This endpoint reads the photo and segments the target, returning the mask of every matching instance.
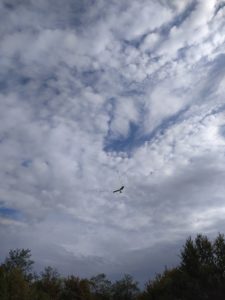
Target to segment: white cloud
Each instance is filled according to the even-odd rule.
[[[141,3],[137,1],[133,1],[126,10],[120,14],[119,22],[113,23],[117,25],[115,27],[118,32],[124,36],[122,37],[131,40],[140,37],[140,36],[149,32],[161,26],[164,22],[168,22],[172,17],[172,13],[169,8],[165,6],[160,4],[160,2],[151,2],[145,1]]]
[[[118,136],[122,136],[126,137],[128,135],[130,128],[130,124],[131,122],[135,123],[138,121],[139,115],[138,109],[135,104],[135,101],[132,99],[122,97],[121,96],[116,103],[115,113],[115,116],[112,121],[110,128],[112,130],[112,134]]]
[[[80,7],[72,1],[62,5],[60,1],[21,2],[9,11],[2,5],[3,11],[10,13],[7,21],[2,14],[1,29],[3,36],[0,48],[3,63],[0,73],[0,147],[0,205],[20,211],[21,220],[1,216],[0,224],[5,228],[0,230],[1,240],[4,240],[4,253],[13,247],[31,247],[40,266],[46,261],[60,267],[62,271],[71,273],[73,262],[79,264],[79,272],[85,276],[102,271],[110,273],[123,273],[130,270],[143,278],[149,274],[141,276],[139,270],[143,269],[143,261],[137,259],[137,253],[148,259],[150,250],[171,242],[178,243],[189,234],[201,231],[212,233],[224,229],[224,223],[216,213],[222,205],[224,190],[224,135],[221,129],[224,125],[224,9],[219,10],[215,16],[216,1],[198,1],[194,10],[190,1],[175,1],[169,4],[165,1],[132,1],[129,5],[124,1],[107,3],[101,0],[93,7]],[[111,193],[122,182],[125,186],[125,192],[120,195]],[[127,139],[128,153],[117,145]],[[132,132],[131,123],[137,124],[137,132]],[[110,141],[111,147],[107,153],[105,146]],[[162,267],[156,264],[154,272]],[[134,256],[137,260],[129,265]]]

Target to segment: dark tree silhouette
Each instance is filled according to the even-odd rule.
[[[30,259],[31,257],[31,250],[27,249],[17,249],[13,250],[10,250],[9,252],[9,256],[5,258],[4,268],[8,271],[10,271],[16,268],[20,270],[24,275],[29,275],[30,271],[31,273],[33,263],[35,263]]]
[[[31,251],[28,249],[16,249],[10,251],[3,264],[0,265],[0,300],[225,300],[225,240],[224,235],[219,234],[214,241],[210,241],[205,235],[198,234],[195,239],[189,237],[182,248],[180,254],[180,263],[175,267],[170,269],[166,269],[161,274],[157,274],[154,278],[147,282],[143,291],[139,290],[137,282],[129,275],[125,275],[122,279],[118,280],[113,283],[107,279],[106,274],[99,274],[89,279],[82,278],[72,275],[65,278],[60,275],[57,270],[51,267],[46,267],[39,276],[32,273],[32,268]]]
[[[105,274],[102,273],[95,276],[90,279],[90,285],[93,297],[93,299],[100,300],[110,300],[112,297],[112,285],[111,281],[107,279]]]
[[[138,284],[130,275],[126,274],[125,274],[123,278],[121,280],[117,281],[113,284],[112,291],[112,296],[113,300],[132,300],[136,299],[139,291]]]

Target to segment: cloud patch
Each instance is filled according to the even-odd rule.
[[[224,104],[224,6],[222,1],[172,1],[131,1],[128,6],[126,1],[93,1],[70,1],[62,5],[61,1],[43,1],[5,1],[0,4],[1,36],[0,54],[2,61],[0,72],[0,183],[0,226],[0,236],[4,246],[1,252],[2,257],[12,248],[24,247],[31,248],[39,269],[48,264],[58,267],[65,274],[73,272],[83,276],[90,276],[103,271],[115,279],[129,271],[142,282],[166,265],[177,261],[173,254],[163,265],[163,249],[170,248],[175,254],[187,236],[199,232],[212,235],[225,230],[222,215],[224,208]],[[125,184],[125,192],[120,195],[112,194],[113,189]]]

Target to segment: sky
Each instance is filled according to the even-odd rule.
[[[0,0],[0,238],[1,242],[0,255],[2,261],[11,248],[31,248],[36,270],[41,270],[48,265],[55,267],[63,274],[75,274],[85,278],[102,273],[117,280],[127,272],[143,283],[168,266],[175,266],[179,261],[180,250],[186,239],[199,233],[205,234],[213,239],[220,232],[225,233],[225,2],[218,0],[130,0],[65,0]],[[125,185],[124,193],[113,195],[113,190]]]

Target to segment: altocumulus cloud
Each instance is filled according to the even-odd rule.
[[[143,282],[166,265],[176,264],[180,248],[187,235],[202,232],[212,236],[219,231],[224,232],[225,192],[224,182],[225,170],[225,53],[225,10],[223,2],[218,0],[202,1],[106,1],[36,1],[30,0],[18,1],[2,0],[0,4],[1,63],[0,74],[0,222],[1,256],[5,256],[10,248],[27,247],[32,250],[37,269],[47,265],[53,265],[66,274],[73,272],[82,276],[90,276],[103,271],[115,279],[124,273],[130,273]],[[126,187],[125,192],[118,196],[111,193],[122,180]]]

